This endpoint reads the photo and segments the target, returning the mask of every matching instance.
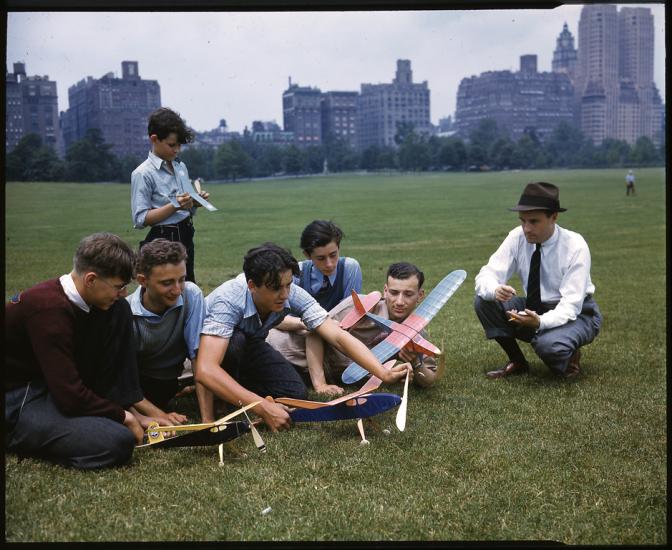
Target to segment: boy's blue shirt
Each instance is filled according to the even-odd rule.
[[[147,159],[134,170],[131,176],[131,208],[132,220],[134,228],[141,229],[145,228],[145,218],[149,210],[159,208],[171,202],[176,205],[175,195],[185,192],[185,183],[190,181],[186,165],[177,158],[172,162],[175,174],[171,174],[166,167],[166,162],[150,151]],[[162,221],[160,225],[168,225],[177,224],[195,213],[195,208],[188,210],[178,210]]]

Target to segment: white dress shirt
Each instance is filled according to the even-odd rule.
[[[552,236],[541,245],[541,273],[540,278],[541,300],[545,303],[557,303],[556,307],[540,316],[540,326],[538,330],[545,330],[560,326],[574,320],[580,314],[584,299],[595,292],[595,287],[591,281],[590,274],[591,259],[588,245],[580,234],[562,228],[556,224]],[[521,225],[511,231],[494,254],[490,258],[486,265],[482,267],[475,279],[475,288],[477,295],[483,299],[491,301],[495,300],[495,290],[497,286],[507,283],[514,273],[519,276],[524,288],[527,288],[528,277],[531,257],[536,248],[535,244],[526,241]]]

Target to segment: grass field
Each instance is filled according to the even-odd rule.
[[[659,168],[637,171],[637,196],[625,198],[624,170],[601,170],[331,177],[211,186],[211,199],[220,211],[198,213],[196,224],[196,275],[206,294],[241,270],[244,251],[268,239],[291,248],[297,254],[300,230],[314,218],[331,218],[346,231],[341,253],[358,259],[363,269],[365,292],[383,288],[385,270],[392,261],[410,260],[425,270],[428,291],[447,273],[460,267],[468,272],[467,280],[430,325],[430,340],[445,343],[446,373],[432,390],[410,389],[406,432],[396,431],[393,412],[380,416],[368,432],[369,446],[360,446],[354,422],[302,425],[280,435],[263,432],[269,452],[261,456],[246,437],[238,446],[248,458],[230,458],[219,468],[215,448],[179,449],[170,451],[138,450],[127,467],[97,473],[68,470],[39,461],[5,456],[5,537],[8,542],[51,541],[330,541],[552,540],[570,544],[667,544],[665,171]],[[526,181],[554,181],[561,189],[560,225],[582,233],[591,248],[595,296],[604,316],[602,334],[583,352],[581,377],[572,381],[556,380],[526,345],[522,348],[532,365],[530,375],[508,380],[487,380],[484,372],[505,362],[495,342],[487,342],[472,307],[474,276],[518,219],[505,208],[515,205]],[[6,185],[6,299],[22,288],[69,271],[73,252],[81,236],[100,230],[112,231],[136,246],[146,232],[131,229],[128,185],[16,184]],[[193,412],[195,404],[186,397],[178,406]],[[401,394],[400,385],[385,389]]]

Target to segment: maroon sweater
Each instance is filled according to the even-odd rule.
[[[5,306],[5,381],[6,391],[36,379],[44,380],[55,403],[61,412],[68,416],[102,416],[123,423],[124,409],[141,399],[132,336],[132,317],[126,300],[120,299],[107,311],[92,308],[88,314],[69,301],[58,279],[52,279],[31,287]]]

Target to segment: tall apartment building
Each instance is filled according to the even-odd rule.
[[[285,132],[292,132],[294,136],[294,144],[301,147],[322,144],[321,90],[317,88],[303,87],[292,83],[290,77],[288,89],[283,92],[283,123]]]
[[[648,8],[623,8],[619,11],[615,5],[593,4],[582,7],[579,25],[579,66],[576,90],[580,113],[580,125],[584,134],[597,144],[609,137],[624,140],[632,144],[641,136],[647,136],[659,145],[663,136],[659,132],[662,116],[662,106],[660,96],[653,80],[654,41],[653,16]]]
[[[397,132],[397,126],[401,123],[411,123],[417,133],[428,134],[432,131],[430,121],[430,93],[427,82],[413,83],[411,64],[410,60],[397,60],[397,66],[396,75],[392,83],[378,84],[361,84],[357,123],[359,149],[365,149],[371,146],[396,146],[394,139]]]
[[[477,128],[481,120],[485,118],[493,119],[497,122],[498,128],[506,133],[514,140],[518,140],[526,131],[534,130],[537,137],[543,141],[562,120],[573,125],[575,116],[574,101],[574,90],[567,72],[537,72],[537,55],[522,55],[520,59],[520,68],[519,72],[503,71],[488,71],[480,75],[462,79],[457,94],[456,125],[459,135],[466,138]]]
[[[27,76],[24,63],[13,63],[13,73],[6,72],[6,141],[5,148],[6,152],[11,152],[25,134],[34,133],[41,137],[43,144],[51,146],[57,153],[61,154],[61,139],[58,121],[58,109],[56,81],[50,81],[48,76]]]
[[[89,76],[68,89],[69,109],[60,115],[65,147],[85,136],[87,130],[91,128],[99,128],[106,143],[112,146],[111,151],[119,157],[128,155],[141,159],[145,158],[149,149],[149,143],[147,135],[147,120],[150,113],[161,106],[160,87],[156,80],[145,80],[140,78],[137,61],[122,61],[122,78],[116,78],[111,71],[99,79],[95,79]]]
[[[322,94],[321,101],[322,133],[322,138],[324,142],[331,136],[342,139],[346,142],[353,148],[357,148],[357,114],[359,93],[355,91],[330,91]]]
[[[565,21],[562,31],[556,41],[556,48],[554,51],[552,61],[552,72],[557,73],[563,73],[567,74],[573,84],[576,76],[578,61],[578,52],[574,45],[574,38]]]

